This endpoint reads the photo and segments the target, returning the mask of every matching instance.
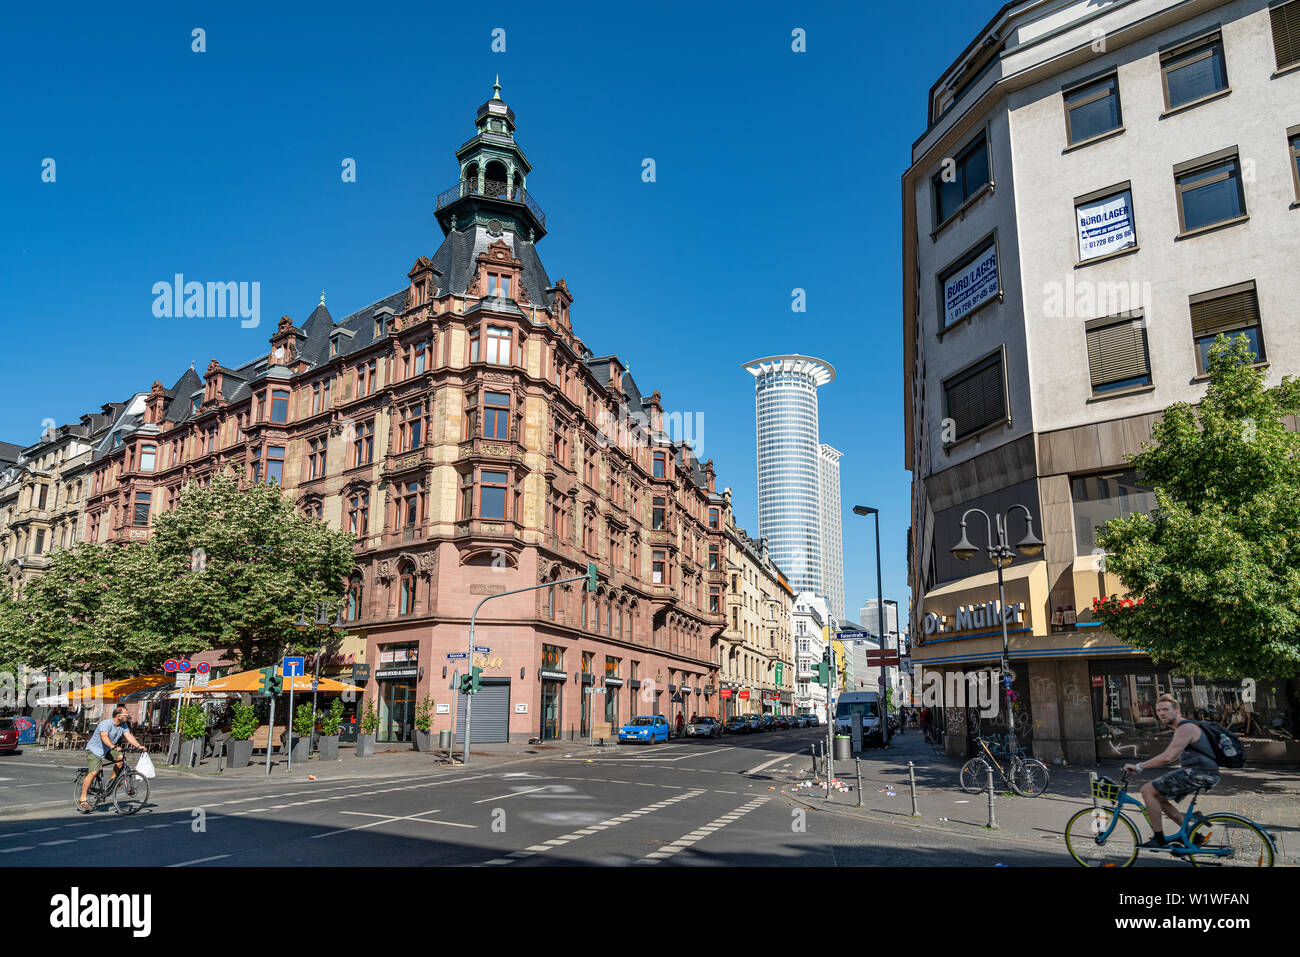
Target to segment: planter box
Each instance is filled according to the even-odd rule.
[[[251,763],[253,748],[253,740],[248,740],[230,740],[226,742],[226,751],[229,768],[245,768]]]
[[[338,760],[338,754],[339,736],[321,736],[318,740],[318,758],[322,761],[334,761]]]
[[[372,734],[363,734],[358,734],[356,749],[356,757],[361,758],[368,758],[374,756],[375,736]]]
[[[414,730],[413,737],[415,750],[422,752],[428,752],[432,750],[431,739],[431,733]]]
[[[182,740],[180,744],[178,763],[182,768],[195,767],[201,763],[204,745],[204,738]]]
[[[309,759],[311,750],[311,738],[308,736],[300,736],[294,735],[292,738],[292,761],[304,763]]]

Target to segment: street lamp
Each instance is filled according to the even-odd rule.
[[[313,628],[318,632],[317,650],[314,658],[314,673],[312,691],[312,728],[310,740],[314,743],[320,663],[321,654],[325,633],[330,630],[336,635],[344,633],[346,629],[341,605],[334,621],[331,623],[328,616],[326,602],[320,602],[314,606],[316,613],[316,618],[314,622],[309,623],[305,614],[305,608],[312,607],[309,603],[300,610],[300,616],[294,627],[299,631],[305,632]]]
[[[860,516],[872,515],[875,519],[876,547],[878,627],[882,653],[887,650],[887,641],[885,633],[880,547],[879,510],[871,507],[859,505],[853,507],[853,512]],[[887,747],[889,739],[887,696],[889,686],[888,666],[882,663],[881,726],[881,739],[883,747]]]
[[[967,518],[973,511],[985,517],[988,544],[985,551],[997,571],[999,594],[999,613],[1002,635],[1002,655],[1001,662],[1003,697],[1008,733],[1008,752],[1012,745],[1014,733],[1014,720],[1010,706],[1009,649],[1003,569],[1011,564],[1016,556],[1008,544],[1009,516],[1017,508],[1025,513],[1026,535],[1016,546],[1016,551],[1028,558],[1038,557],[1044,549],[1044,543],[1033,531],[1032,514],[1025,505],[1015,504],[1004,514],[996,513],[996,543],[994,536],[994,520],[980,508],[970,508],[962,515],[960,540],[950,551],[958,560],[969,561],[979,550],[971,543],[967,534]]]

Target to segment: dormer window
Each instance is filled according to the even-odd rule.
[[[488,277],[489,283],[488,293],[490,297],[497,298],[510,298],[510,277],[493,273],[489,273]]]
[[[191,400],[191,412],[198,412],[200,408],[203,398],[201,394],[195,394]]]
[[[375,313],[375,330],[374,335],[376,339],[386,336],[392,329],[393,314],[391,310],[386,309]]]

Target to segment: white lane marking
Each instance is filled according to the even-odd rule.
[[[525,851],[537,854],[543,854],[557,847],[567,845],[593,832],[616,826],[627,819],[623,818],[612,818],[565,836],[527,847]],[[695,789],[675,796],[640,809],[648,813],[689,799],[708,792],[704,789]],[[500,859],[494,859],[483,863],[495,865]]]
[[[0,849],[0,853],[10,853],[22,851],[32,850],[33,846],[19,846],[16,847]]]
[[[73,843],[73,841],[68,839],[61,839],[47,842],[41,842],[41,846],[54,846]]]
[[[779,755],[743,773],[751,775],[755,774],[783,760],[788,760],[788,755]]]
[[[752,800],[729,814],[718,818],[709,824],[692,832],[635,862],[650,864],[659,863],[702,840],[704,836],[696,837],[697,833],[708,828],[719,829],[756,809],[766,803],[771,798],[764,796]]]
[[[170,865],[167,867],[181,867],[199,864],[231,857],[229,854],[224,854]]]
[[[498,801],[525,794],[550,789],[550,785],[541,786],[517,791],[496,797],[484,799],[472,802],[474,804],[487,803],[493,801]]]
[[[427,819],[422,815],[440,813],[440,809],[435,809],[412,815],[386,815],[369,812],[349,811],[345,810],[338,813],[349,815],[375,817],[380,819],[367,824],[332,831],[317,835],[313,835],[312,839],[318,839],[338,834],[361,830],[397,821],[417,821],[424,823],[465,828],[477,828],[477,825],[461,824],[450,822],[435,821]]]

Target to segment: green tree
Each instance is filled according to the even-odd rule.
[[[1264,371],[1252,367],[1253,356],[1243,335],[1232,341],[1220,336],[1208,354],[1208,392],[1197,410],[1182,402],[1169,407],[1153,431],[1153,439],[1130,461],[1155,490],[1157,510],[1110,521],[1098,531],[1097,543],[1107,550],[1106,570],[1117,575],[1129,594],[1097,602],[1097,617],[1119,638],[1182,670],[1210,677],[1277,677],[1295,675],[1300,664],[1300,437],[1286,429],[1285,417],[1300,414],[1300,382],[1289,376],[1273,389],[1264,387]]]
[[[186,485],[177,508],[158,517],[150,544],[160,567],[175,582],[169,601],[176,632],[200,638],[206,647],[235,646],[244,668],[271,663],[287,648],[304,652],[315,648],[292,627],[305,603],[340,601],[346,576],[354,568],[354,537],[296,513],[293,504],[276,485],[242,483],[239,474],[216,474],[208,486]]]

